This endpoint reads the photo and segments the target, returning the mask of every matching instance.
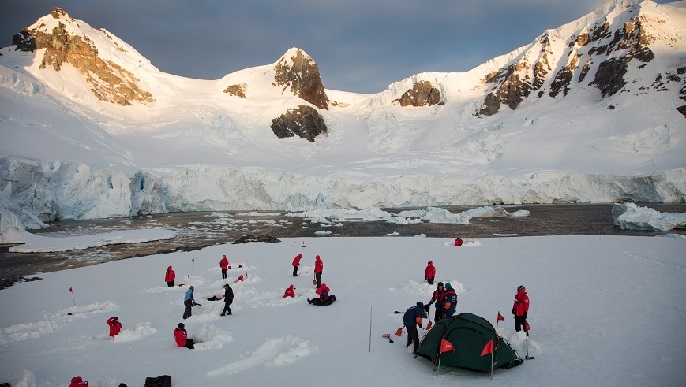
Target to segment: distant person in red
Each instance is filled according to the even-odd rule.
[[[227,279],[227,271],[229,266],[229,262],[226,256],[227,255],[223,255],[223,258],[219,261],[219,265],[221,269],[222,273],[222,279]]]
[[[455,246],[462,246],[463,244],[463,240],[460,238],[456,238],[454,241]]]
[[[323,271],[324,266],[322,261],[320,255],[317,255],[316,258],[314,269],[315,276],[316,280],[316,284],[317,288],[320,288],[321,284],[321,278]]]
[[[69,386],[70,387],[88,387],[88,382],[83,380],[81,376],[76,376],[71,379]]]
[[[165,276],[165,280],[167,284],[168,287],[174,287],[175,275],[175,273],[171,266],[168,266]]]
[[[289,297],[294,298],[294,292],[295,288],[293,284],[291,284],[285,291],[283,298],[285,298]]]
[[[122,324],[119,322],[118,317],[111,317],[106,321],[110,328],[109,333],[109,337],[113,337],[119,334],[122,328]]]
[[[528,336],[529,326],[527,322],[527,317],[529,306],[529,299],[525,287],[522,285],[517,288],[517,292],[515,296],[514,303],[512,308],[512,312],[515,317],[515,331],[520,332],[523,328]]]
[[[193,339],[187,339],[187,333],[185,329],[185,325],[183,323],[179,323],[177,328],[174,329],[174,338],[179,348],[180,347],[185,347],[190,349],[194,349],[194,344]]]
[[[428,261],[427,267],[425,269],[425,280],[427,280],[429,284],[433,284],[434,279],[436,274],[436,269],[433,264],[433,261]]]
[[[302,257],[302,254],[298,254],[293,260],[292,264],[293,266],[293,276],[298,276],[297,272],[298,272],[299,263]]]

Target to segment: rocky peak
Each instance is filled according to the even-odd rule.
[[[277,61],[274,67],[275,71],[275,79],[274,86],[283,86],[284,91],[290,87],[291,92],[296,96],[308,102],[321,109],[328,109],[328,105],[329,101],[325,91],[317,65],[312,58],[301,49],[291,48]]]
[[[95,43],[81,30],[80,25],[86,23],[73,19],[62,8],[54,8],[49,16],[44,17],[14,36],[13,41],[19,51],[34,52],[38,49],[45,49],[40,65],[41,70],[50,67],[59,72],[66,62],[79,71],[84,77],[91,90],[98,99],[121,105],[130,105],[135,102],[144,103],[150,103],[154,101],[151,93],[142,89],[138,84],[139,80],[131,73],[118,64],[110,60],[105,60],[100,57]],[[106,33],[100,30],[95,33]],[[49,20],[50,15],[54,21]]]
[[[593,78],[587,86],[595,86],[603,97],[609,97],[625,89],[626,85],[637,81],[624,79],[632,67],[646,73],[644,64],[653,60],[655,56],[650,46],[656,39],[652,32],[666,20],[655,20],[655,14],[641,14],[642,2],[632,0],[626,1],[618,0],[596,12],[597,19],[576,24],[576,33],[562,27],[555,31],[546,32],[533,43],[516,59],[484,77],[483,82],[490,86],[481,108],[477,111],[477,115],[489,116],[498,112],[502,104],[514,110],[536,90],[536,96],[541,97],[547,93],[550,98],[560,98],[565,96],[588,76]],[[672,36],[666,36],[662,39],[667,42],[676,38]],[[655,79],[649,73],[640,79]],[[560,31],[569,31],[562,37]],[[551,44],[555,41],[565,44]]]

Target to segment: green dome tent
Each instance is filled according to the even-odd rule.
[[[440,365],[458,367],[487,372],[491,370],[491,358],[490,353],[481,357],[490,341],[493,340],[493,354],[494,368],[510,368],[522,364],[523,360],[518,357],[513,347],[504,339],[497,335],[491,323],[484,319],[471,313],[461,313],[456,316],[442,319],[426,334],[419,346],[418,355],[431,360],[437,365],[437,358],[440,357]],[[444,352],[440,354],[442,343]]]

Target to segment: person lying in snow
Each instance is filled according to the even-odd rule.
[[[318,298],[308,299],[308,303],[318,306],[327,306],[331,304],[336,301],[336,295],[329,295],[330,289],[326,284],[322,283],[320,287],[315,292],[321,296],[317,299]]]

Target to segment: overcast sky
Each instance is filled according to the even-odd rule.
[[[83,20],[95,28],[105,28],[131,45],[162,71],[191,78],[216,79],[240,69],[274,63],[289,47],[297,47],[306,51],[318,65],[326,88],[362,93],[375,93],[384,90],[389,84],[417,73],[429,71],[466,71],[496,56],[504,54],[529,43],[547,29],[556,28],[587,14],[603,4],[606,0],[252,0],[245,1],[197,0],[66,0],[59,2],[38,0],[0,1],[0,46],[11,46],[12,36],[59,5],[75,18]]]

